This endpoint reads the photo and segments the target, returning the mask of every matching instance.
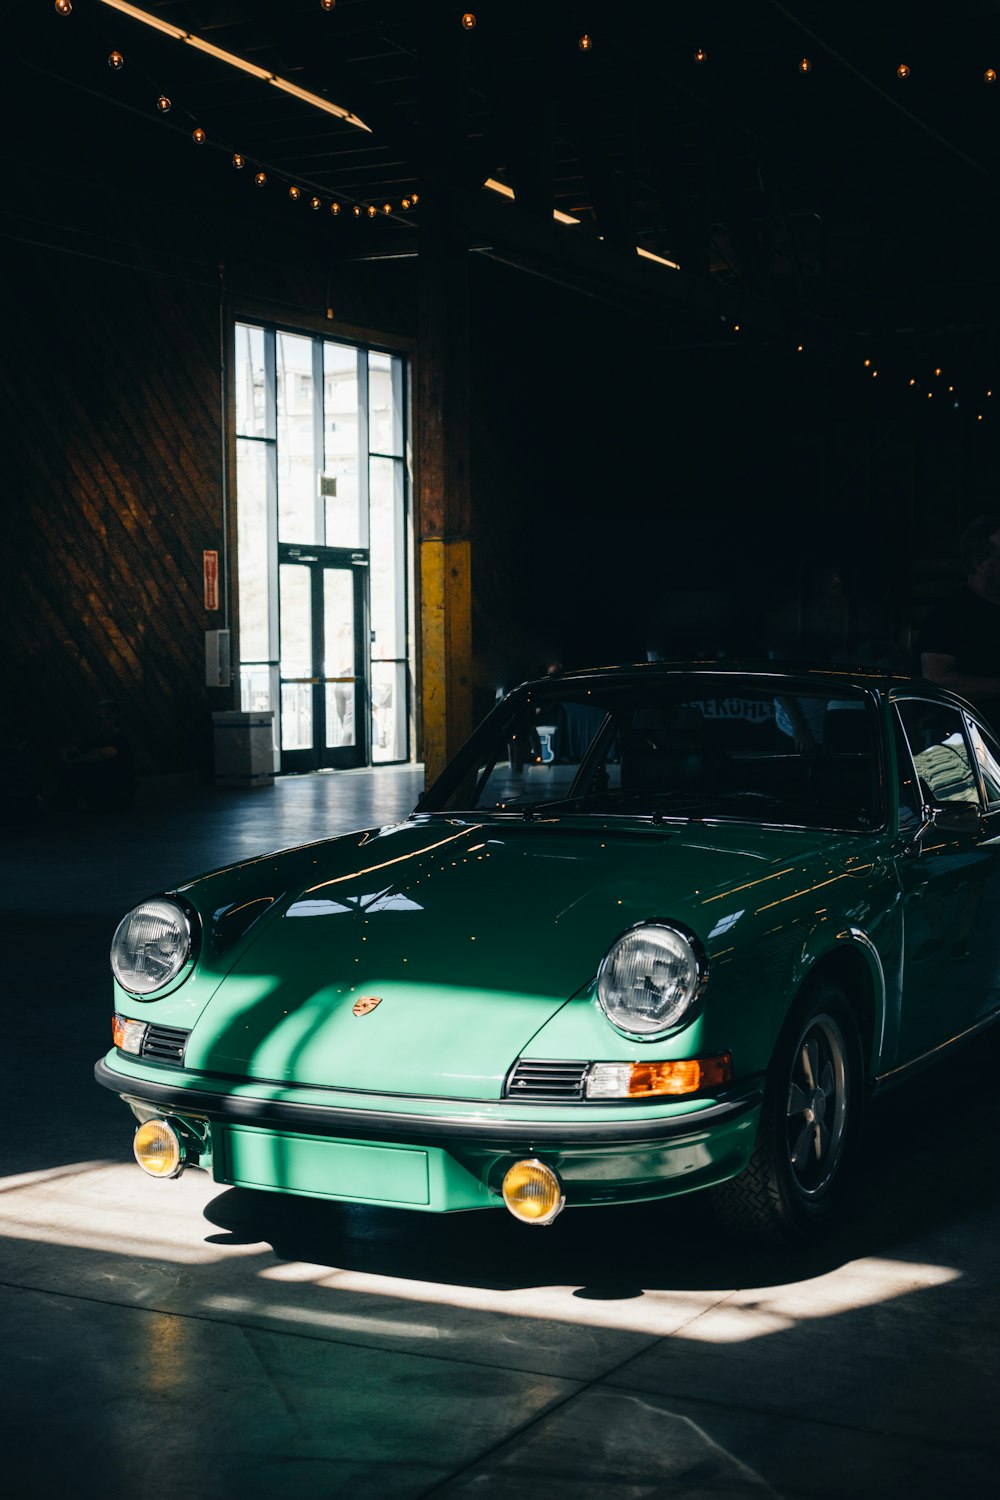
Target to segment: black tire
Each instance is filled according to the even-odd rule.
[[[863,1091],[861,1046],[856,1018],[842,989],[831,981],[819,981],[808,989],[783,1030],[769,1068],[759,1132],[749,1163],[742,1173],[712,1191],[713,1209],[725,1227],[753,1240],[770,1243],[803,1241],[827,1230],[841,1215],[849,1194],[861,1122]]]

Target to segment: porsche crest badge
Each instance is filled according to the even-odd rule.
[[[381,1002],[382,997],[376,996],[366,996],[358,999],[352,1007],[352,1012],[354,1016],[363,1016],[368,1014],[376,1008]]]

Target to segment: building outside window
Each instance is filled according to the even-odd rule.
[[[236,511],[241,709],[273,709],[280,769],[288,771],[397,762],[411,757],[411,675],[409,655],[409,477],[407,460],[406,367],[400,355],[241,321],[235,328]]]

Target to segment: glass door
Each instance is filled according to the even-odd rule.
[[[280,742],[283,770],[308,771],[324,768],[347,768],[368,763],[369,734],[367,554],[338,548],[280,546],[279,550]]]
[[[280,770],[406,762],[412,752],[412,642],[415,628],[410,580],[411,534],[406,362],[401,355],[271,326],[236,323],[232,377],[236,439],[237,598],[240,707],[273,711]]]

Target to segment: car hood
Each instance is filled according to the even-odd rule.
[[[465,1098],[499,1098],[507,1071],[540,1028],[572,997],[587,991],[608,945],[635,922],[657,918],[683,921],[706,939],[716,918],[700,917],[707,898],[765,875],[777,861],[798,863],[818,835],[714,825],[661,826],[583,822],[506,823],[429,819],[277,857],[286,893],[262,922],[194,1026],[184,1059],[190,1068],[304,1085]],[[379,1002],[356,1015],[359,1000]]]

